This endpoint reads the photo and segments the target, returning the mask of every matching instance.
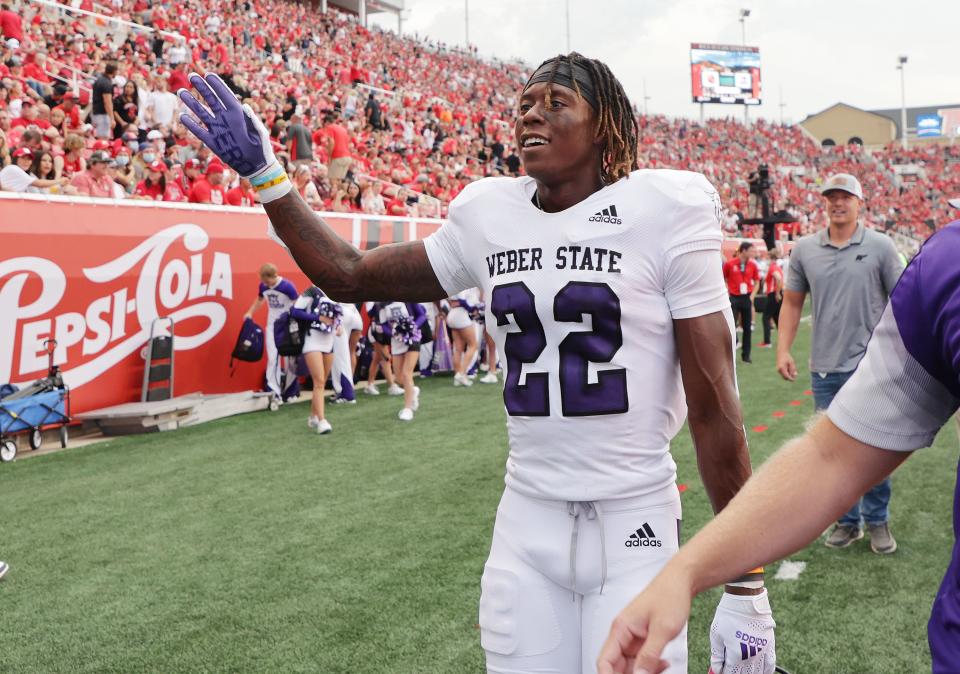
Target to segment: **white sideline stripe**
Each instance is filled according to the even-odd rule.
[[[806,567],[807,563],[802,561],[783,561],[780,565],[774,577],[775,580],[798,580],[800,575]]]

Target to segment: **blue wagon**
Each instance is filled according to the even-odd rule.
[[[20,390],[12,392],[0,399],[0,461],[7,462],[14,460],[17,452],[17,446],[11,435],[28,433],[29,444],[34,451],[42,445],[42,431],[54,428],[59,428],[61,446],[66,448],[68,440],[67,426],[70,422],[70,391],[64,384],[58,367],[54,365],[52,355],[55,342],[48,340],[48,350],[50,354],[50,370],[47,376]]]

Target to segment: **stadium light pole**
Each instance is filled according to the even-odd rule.
[[[907,117],[905,101],[905,65],[909,58],[903,54],[898,57],[898,63],[897,68],[900,72],[901,86],[901,143],[904,150],[908,149],[907,128]]]
[[[570,53],[571,49],[570,42],[570,4],[569,0],[566,0],[565,4],[566,20],[566,52]]]
[[[741,8],[739,14],[739,19],[741,26],[742,45],[746,47],[746,31],[745,27],[747,18],[751,15],[751,10],[747,8]],[[744,102],[744,124],[749,126],[749,106]]]

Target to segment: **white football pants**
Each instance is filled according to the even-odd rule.
[[[354,306],[350,304],[341,303],[343,310],[342,326],[341,334],[334,339],[333,353],[334,355],[330,375],[335,394],[347,400],[355,400],[353,381],[353,373],[352,356],[349,342],[352,331],[363,331],[362,319]]]
[[[265,330],[265,344],[267,357],[266,376],[267,388],[276,396],[282,396],[285,382],[289,383],[296,374],[296,358],[283,358],[282,363],[277,351],[274,339],[274,328],[273,323],[268,323]]]
[[[528,497],[506,487],[498,508],[491,549],[483,574],[479,612],[482,643],[488,674],[586,674],[596,672],[596,661],[614,618],[655,576],[679,548],[680,497],[674,484],[667,489],[638,498],[590,502],[547,501]],[[687,674],[686,629],[666,647],[662,657],[670,663],[667,674]]]

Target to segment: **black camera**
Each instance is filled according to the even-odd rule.
[[[769,167],[765,164],[760,164],[757,170],[750,174],[748,181],[751,193],[759,195],[772,187],[772,183],[770,179]]]

